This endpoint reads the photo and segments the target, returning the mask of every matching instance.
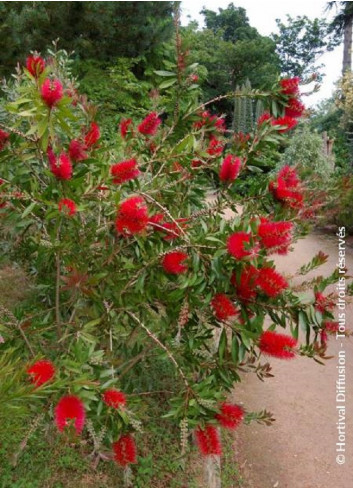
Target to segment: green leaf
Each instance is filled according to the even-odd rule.
[[[168,88],[176,84],[177,80],[176,78],[172,78],[174,79],[170,79],[163,82],[159,85],[159,88],[162,89]]]
[[[236,335],[233,335],[232,339],[231,352],[232,359],[235,364],[237,364],[238,363],[239,347],[238,339]]]
[[[172,77],[170,76],[176,77],[176,73],[174,72],[163,70],[157,70],[153,72],[159,76],[166,77]]]
[[[36,202],[32,202],[24,211],[21,216],[22,219],[29,215],[32,211],[36,205]]]
[[[220,336],[218,351],[219,359],[220,364],[224,363],[223,362],[224,355],[227,344],[227,336],[225,328],[224,328]]]

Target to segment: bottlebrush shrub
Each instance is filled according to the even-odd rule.
[[[160,388],[139,397],[143,385],[149,385],[150,366],[167,364],[174,370],[165,395],[171,410],[160,414],[181,425],[183,445],[189,439],[196,440],[202,454],[221,454],[221,442],[217,425],[235,427],[242,419],[269,422],[271,415],[251,413],[251,406],[229,407],[225,399],[245,370],[254,371],[262,379],[270,375],[269,356],[290,357],[304,355],[319,360],[325,357],[325,343],[318,341],[335,319],[324,289],[338,278],[335,274],[317,283],[306,295],[275,267],[275,254],[286,254],[301,232],[306,210],[306,192],[293,169],[285,168],[263,186],[243,197],[238,195],[238,179],[263,171],[267,153],[289,136],[277,119],[283,118],[289,107],[300,107],[288,100],[298,98],[297,81],[278,84],[272,92],[252,92],[248,95],[262,100],[267,112],[241,146],[225,126],[224,120],[198,101],[198,87],[190,84],[190,75],[196,71],[179,47],[174,73],[159,71],[162,107],[155,98],[152,112],[122,121],[114,140],[105,141],[104,130],[93,119],[97,111],[77,91],[74,83],[55,57],[35,66],[31,59],[6,90],[8,99],[1,109],[7,118],[0,126],[7,142],[0,146],[1,210],[0,223],[4,246],[10,257],[31,271],[36,291],[32,299],[14,314],[2,311],[0,357],[5,353],[17,367],[5,370],[6,382],[0,384],[0,395],[9,409],[23,400],[33,413],[44,412],[46,421],[58,427],[58,437],[69,431],[74,437],[89,437],[98,456],[104,449],[122,466],[136,462],[143,436],[138,433],[142,422],[146,430],[146,396],[160,392]],[[302,276],[326,261],[325,255],[319,254],[297,272]],[[287,328],[285,341],[272,331]],[[299,345],[299,329],[304,330],[306,343]],[[223,210],[232,210],[236,216],[225,220]],[[159,117],[166,107],[172,107],[166,118]],[[285,346],[295,346],[295,354]]]

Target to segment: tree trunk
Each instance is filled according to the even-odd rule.
[[[352,67],[352,23],[353,19],[351,16],[346,22],[344,29],[344,48],[343,59],[342,74],[343,74],[347,71],[351,71]]]

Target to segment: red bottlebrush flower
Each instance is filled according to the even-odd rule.
[[[321,293],[316,291],[315,296],[315,303],[314,305],[316,310],[317,310],[323,314],[327,311],[329,310],[333,310],[335,307],[335,301],[325,296]]]
[[[199,79],[198,75],[196,74],[191,74],[189,78],[190,78],[191,82],[196,83]]]
[[[26,371],[30,377],[30,381],[38,387],[42,385],[52,379],[55,374],[55,368],[51,361],[47,360],[40,360],[31,365]]]
[[[211,156],[218,156],[221,154],[222,154],[224,148],[224,144],[220,141],[215,138],[212,138],[209,143],[209,145],[206,151]]]
[[[159,224],[164,218],[164,214],[160,213],[158,213],[149,217],[148,222],[149,225],[153,226],[155,224]]]
[[[239,174],[242,165],[241,158],[229,155],[223,160],[220,170],[219,175],[220,180],[224,182],[232,182],[236,179]]]
[[[237,428],[244,419],[244,411],[242,407],[238,405],[234,405],[229,403],[222,403],[220,413],[216,414],[215,417],[221,425],[225,428],[233,430]]]
[[[264,218],[261,218],[261,222],[258,228],[258,234],[262,246],[267,249],[269,253],[287,254],[292,238],[293,223],[284,221],[272,222]]]
[[[282,168],[278,174],[277,179],[269,183],[269,189],[276,199],[286,204],[290,207],[294,209],[302,207],[303,203],[303,197],[302,193],[300,189],[300,181],[295,170],[287,165]]]
[[[10,135],[9,133],[0,129],[0,151],[2,151],[7,143],[9,139]]]
[[[59,431],[62,432],[68,424],[68,420],[75,419],[74,425],[78,436],[81,433],[83,429],[85,421],[85,409],[83,403],[77,396],[73,395],[66,395],[61,398],[58,403],[55,409],[55,422]]]
[[[41,93],[41,97],[45,104],[50,108],[54,107],[63,97],[63,87],[60,81],[56,79],[52,80],[47,78],[43,83],[40,89]]]
[[[218,132],[223,133],[226,131],[225,119],[223,118],[216,118],[214,125]]]
[[[275,297],[281,293],[288,287],[287,281],[274,269],[270,267],[265,267],[260,269],[256,280],[256,284],[264,293],[270,297]]]
[[[235,271],[231,278],[231,283],[236,289],[237,294],[242,301],[246,302],[252,300],[256,298],[257,293],[255,289],[256,285],[256,280],[258,276],[259,271],[252,265],[247,265],[241,272],[238,283]]]
[[[135,178],[139,176],[140,172],[137,165],[137,161],[135,159],[131,159],[117,163],[111,166],[110,172],[113,177],[113,183],[120,184]]]
[[[262,115],[261,114],[257,120],[257,125],[260,126],[263,124],[267,121],[271,120],[272,118],[271,114],[268,112],[264,112]]]
[[[198,168],[202,166],[203,166],[204,163],[200,160],[196,159],[193,159],[191,163],[191,167],[194,168]]]
[[[74,215],[76,212],[77,211],[75,202],[70,199],[64,198],[59,201],[58,206],[59,212],[62,212],[70,216]]]
[[[226,295],[222,293],[217,293],[211,301],[211,305],[215,315],[217,319],[221,321],[226,320],[237,315],[240,312],[236,308],[232,302]]]
[[[234,233],[228,237],[227,244],[227,248],[229,253],[234,257],[239,260],[246,257],[253,255],[257,252],[257,248],[247,249],[246,245],[250,243],[251,235],[252,234],[240,231],[235,233]]]
[[[45,63],[44,59],[38,56],[28,56],[26,62],[26,67],[33,77],[38,78],[42,72],[43,72],[45,67]]]
[[[330,334],[333,334],[339,331],[339,323],[336,321],[324,321],[323,323],[323,327],[326,332]]]
[[[87,152],[87,147],[85,144],[78,140],[73,140],[70,142],[69,149],[69,155],[71,160],[75,162],[85,161],[88,157],[86,150]]]
[[[123,139],[126,139],[126,137],[128,133],[129,128],[132,123],[132,119],[130,118],[128,119],[122,119],[120,123],[120,133]]]
[[[200,426],[195,430],[195,434],[196,442],[200,451],[203,456],[214,455],[222,455],[222,448],[219,433],[216,427],[212,425],[206,425],[203,430]]]
[[[281,80],[280,81],[281,91],[283,94],[290,95],[297,95],[299,92],[299,88],[300,78],[298,77],[295,77],[291,78],[285,78]]]
[[[164,240],[169,241],[170,241],[179,237],[181,233],[181,229],[183,229],[188,225],[186,224],[188,220],[187,218],[179,218],[175,220],[177,222],[171,222],[161,224],[157,227],[157,231],[165,232]]]
[[[121,436],[118,441],[113,443],[114,459],[120,466],[125,467],[130,464],[133,464],[137,462],[137,452],[136,445],[134,439],[131,434],[127,434]]]
[[[277,358],[286,359],[294,358],[296,353],[292,350],[297,346],[297,342],[294,338],[287,335],[277,333],[273,331],[266,331],[261,334],[259,343],[259,347],[262,353],[266,355],[272,356]]]
[[[277,130],[279,133],[283,133],[287,132],[295,127],[298,123],[297,119],[290,117],[287,115],[284,116],[276,119],[271,120],[273,121],[270,123],[274,126],[283,126],[282,128]]]
[[[72,168],[72,164],[69,157],[66,153],[61,153],[61,155],[57,158],[54,154],[51,148],[48,148],[47,152],[49,161],[50,170],[58,179],[67,180],[71,179],[73,170]]]
[[[126,403],[126,398],[124,394],[124,393],[115,389],[109,389],[104,392],[103,397],[103,401],[109,406],[115,409],[117,409],[125,405]]]
[[[188,255],[182,252],[175,251],[165,254],[162,260],[162,265],[164,269],[167,273],[176,275],[181,274],[186,272],[188,268],[183,262],[188,259]]]
[[[100,129],[97,123],[95,122],[91,122],[89,130],[85,133],[84,139],[86,146],[90,148],[96,144],[100,138]]]
[[[328,338],[327,332],[325,330],[321,330],[320,333],[320,341],[322,346],[326,346]]]
[[[119,207],[115,225],[118,232],[124,235],[133,234],[138,234],[142,232],[146,229],[148,222],[148,216],[147,207],[145,202],[143,198],[138,196],[134,196],[125,200],[125,201],[121,203]]]
[[[158,128],[162,121],[161,120],[158,116],[156,112],[151,112],[138,126],[138,130],[141,134],[146,135],[151,135],[151,136],[156,134]]]
[[[298,118],[302,116],[303,112],[305,111],[305,107],[298,99],[292,98],[288,100],[288,105],[285,109],[285,116],[294,118]]]
[[[281,169],[278,174],[278,178],[283,179],[283,182],[284,180],[286,186],[290,188],[295,188],[300,184],[300,180],[295,169],[287,165],[286,165],[281,168]]]

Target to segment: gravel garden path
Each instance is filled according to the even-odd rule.
[[[308,358],[301,357],[287,361],[271,359],[274,377],[261,382],[252,374],[245,374],[248,378],[234,390],[234,400],[242,403],[250,410],[260,410],[264,408],[272,412],[276,421],[272,426],[265,426],[254,423],[248,426],[243,426],[236,432],[235,447],[235,458],[240,467],[248,487],[352,487],[353,481],[353,337],[343,339],[343,343],[334,336],[329,338],[328,354],[335,356],[323,366]],[[293,251],[287,256],[276,259],[278,270],[286,274],[292,274],[321,250],[330,256],[327,263],[306,277],[311,277],[317,274],[328,274],[336,267],[338,256],[338,239],[320,234],[313,234],[295,244]],[[339,416],[336,399],[336,381],[338,377],[338,353],[341,349],[345,351],[346,373],[346,408],[345,431],[346,441],[345,464],[336,463],[338,435],[337,423]],[[353,274],[353,249],[347,245],[346,250],[346,265],[349,273]],[[353,332],[353,308],[351,303],[346,309],[347,321],[346,327]]]

